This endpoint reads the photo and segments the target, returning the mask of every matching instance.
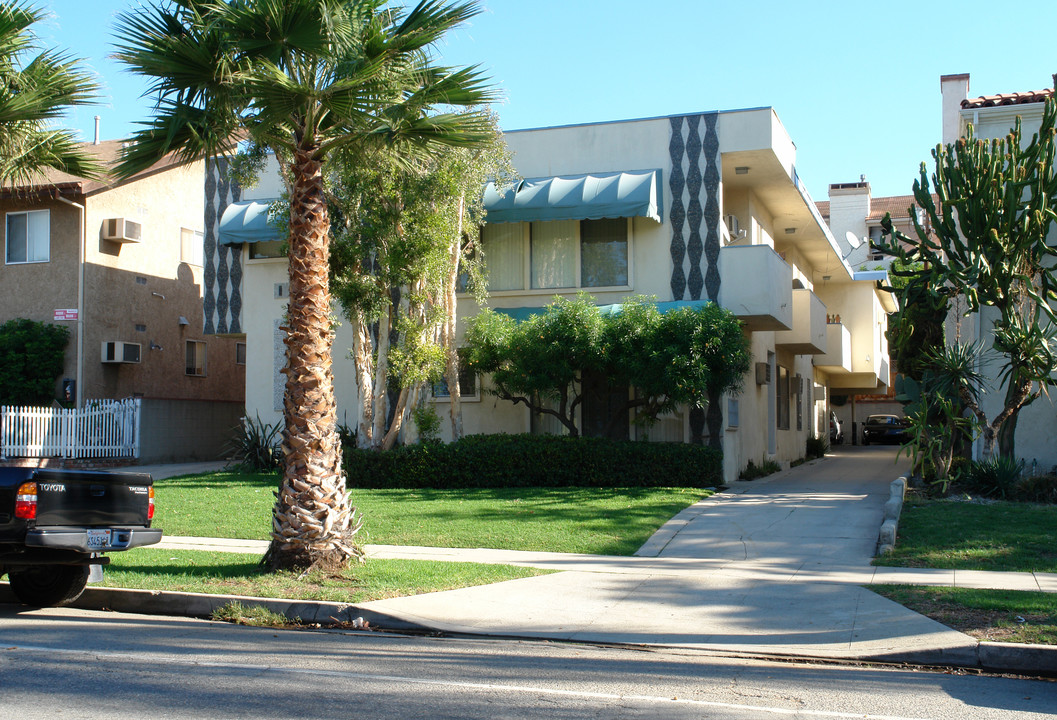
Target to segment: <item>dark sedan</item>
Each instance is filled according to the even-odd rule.
[[[895,415],[869,415],[862,428],[862,445],[868,445],[872,442],[877,443],[904,443],[907,439],[907,424],[906,419]]]

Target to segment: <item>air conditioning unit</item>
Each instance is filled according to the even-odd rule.
[[[766,385],[772,383],[771,368],[770,363],[764,362],[757,362],[755,365],[756,385]]]
[[[724,223],[729,233],[730,238],[730,242],[746,237],[746,231],[740,228],[740,223],[736,215],[730,214],[724,215]]]
[[[103,221],[103,235],[104,239],[118,242],[140,242],[142,239],[142,225],[138,222],[124,218],[110,218]]]
[[[137,343],[133,343],[118,341],[102,341],[101,355],[103,363],[140,363],[141,359],[141,345]]]

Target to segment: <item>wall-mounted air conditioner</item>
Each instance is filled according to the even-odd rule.
[[[724,216],[724,223],[729,233],[730,238],[729,241],[733,242],[746,236],[746,231],[740,228],[740,223],[738,217],[732,214],[728,214]]]
[[[141,359],[141,345],[137,343],[133,343],[118,341],[102,341],[101,358],[103,363],[140,363]]]
[[[142,227],[141,223],[125,218],[111,218],[103,221],[103,239],[119,242],[140,242],[142,239]]]
[[[764,385],[772,383],[771,368],[770,363],[764,362],[756,362],[755,367],[756,385]]]

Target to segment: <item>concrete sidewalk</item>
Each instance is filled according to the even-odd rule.
[[[1057,673],[1057,649],[1013,646],[999,662],[983,660],[994,649],[862,588],[876,582],[1057,591],[1057,575],[871,567],[890,482],[901,473],[892,448],[840,448],[833,456],[750,483],[743,482],[678,514],[631,558],[536,552],[367,545],[369,557],[514,564],[561,571],[553,574],[489,585],[361,604],[354,609],[377,623],[422,627],[447,632],[608,643],[646,644],[765,655],[882,660],[1037,670],[1041,663]],[[169,537],[161,546],[262,553],[267,542]]]

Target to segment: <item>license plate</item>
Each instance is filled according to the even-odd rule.
[[[107,529],[87,529],[87,544],[89,548],[106,548],[110,546],[111,542],[111,530]]]

